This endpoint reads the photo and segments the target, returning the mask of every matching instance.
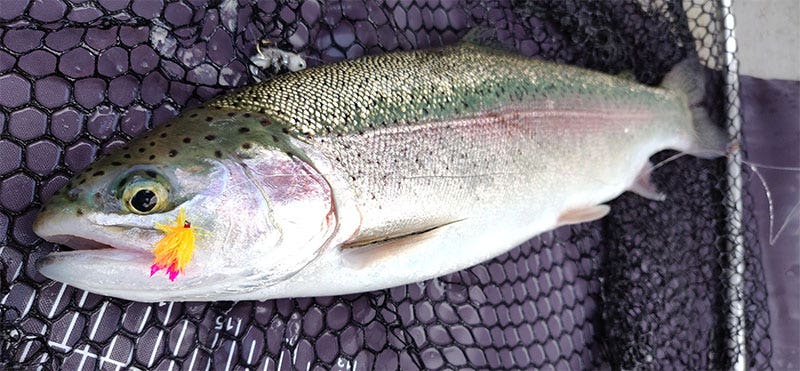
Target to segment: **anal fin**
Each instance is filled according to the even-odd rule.
[[[603,205],[597,205],[581,208],[569,209],[564,212],[558,217],[557,224],[559,226],[588,222],[600,219],[607,215],[610,211],[610,207],[607,205],[601,204]]]
[[[660,192],[651,182],[651,174],[653,166],[651,162],[648,161],[641,170],[633,184],[629,190],[645,198],[657,201],[664,201],[667,196]]]

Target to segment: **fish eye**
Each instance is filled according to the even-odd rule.
[[[136,214],[150,214],[164,211],[168,205],[169,201],[169,192],[165,186],[158,179],[147,175],[139,174],[132,174],[123,181],[122,195],[121,200],[124,208],[129,211]]]
[[[141,189],[131,198],[130,203],[131,208],[143,213],[151,211],[158,203],[158,197],[155,193],[150,190],[146,189]]]

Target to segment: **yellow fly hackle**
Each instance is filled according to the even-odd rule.
[[[151,269],[151,276],[160,270],[165,269],[170,280],[174,281],[178,274],[183,273],[186,266],[192,258],[195,247],[196,229],[186,218],[186,214],[185,209],[180,209],[175,224],[164,224],[156,223],[155,228],[164,233],[164,237],[156,243],[152,252],[154,256],[154,260]]]

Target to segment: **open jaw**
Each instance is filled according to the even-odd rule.
[[[72,235],[61,234],[50,236],[42,236],[48,241],[69,247],[74,250],[54,252],[43,257],[36,262],[38,272],[51,279],[94,292],[99,292],[104,287],[113,286],[123,282],[114,282],[122,279],[137,276],[149,277],[149,267],[153,259],[152,253],[145,249],[134,249],[117,247],[85,237]]]
[[[66,228],[62,222],[38,223],[34,228],[38,235],[48,241],[69,247],[73,250],[55,252],[40,258],[36,263],[38,271],[48,278],[95,293],[132,298],[147,301],[157,300],[156,296],[148,297],[147,292],[170,289],[181,285],[166,285],[168,278],[160,274],[150,277],[150,268],[153,263],[154,257],[151,251],[153,244],[152,240],[157,240],[158,236],[156,230],[99,226],[73,220],[70,228]],[[128,231],[128,235],[116,233],[124,230]]]
[[[151,275],[151,267],[154,261],[154,256],[151,251],[153,241],[161,237],[156,232],[145,229],[139,230],[134,243],[132,238],[105,237],[101,232],[96,238],[90,232],[80,237],[61,230],[49,235],[47,227],[42,227],[37,229],[41,237],[51,242],[65,245],[75,250],[54,252],[39,259],[35,264],[39,272],[49,278],[93,293],[126,299],[147,302],[167,301],[208,300],[222,295],[229,288],[228,275],[202,263],[206,259],[197,256],[192,260],[196,262],[173,282],[167,275],[161,272]]]
[[[114,248],[113,246],[90,239],[78,236],[63,234],[50,236],[45,238],[47,241],[72,248],[74,250],[94,250]]]
[[[87,264],[96,264],[98,259],[110,259],[117,262],[122,261],[132,265],[136,265],[145,262],[152,262],[153,256],[147,248],[132,248],[123,244],[119,246],[115,246],[89,238],[75,235],[60,234],[43,237],[47,241],[68,247],[73,250],[54,252],[44,257],[37,262],[37,266],[40,272],[46,276],[55,279],[48,274],[52,272],[54,267],[57,266],[59,261],[68,256],[72,259],[84,258]]]

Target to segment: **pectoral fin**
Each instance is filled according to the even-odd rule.
[[[414,248],[429,241],[440,234],[446,229],[461,221],[457,221],[437,226],[432,228],[382,240],[362,241],[350,243],[342,246],[343,251],[343,255],[347,261],[357,267],[361,267],[388,259],[402,251]]]
[[[610,207],[607,205],[596,205],[583,208],[570,209],[562,213],[557,220],[557,226],[583,223],[600,219],[607,215],[610,211]]]

